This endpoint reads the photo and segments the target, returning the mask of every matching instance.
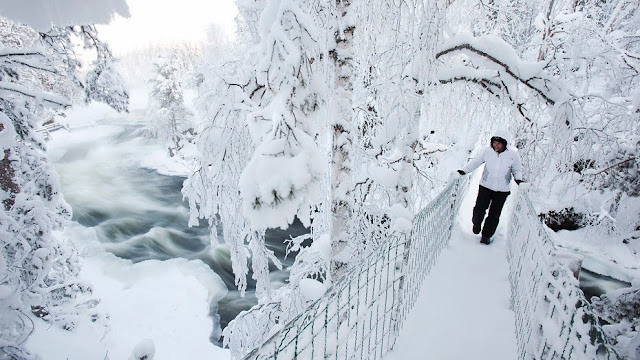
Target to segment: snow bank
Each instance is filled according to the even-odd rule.
[[[56,117],[56,122],[63,124],[70,129],[80,128],[92,126],[98,124],[100,120],[107,118],[111,118],[118,116],[118,112],[107,105],[103,103],[91,102],[92,103],[81,105],[75,105],[70,109],[65,112],[65,117]],[[92,135],[98,135],[105,136],[101,132]]]
[[[100,299],[97,310],[108,316],[108,328],[101,327],[101,321],[80,323],[76,329],[70,332],[42,323],[36,326],[36,331],[29,339],[29,349],[49,359],[128,359],[134,351],[153,351],[156,359],[229,359],[229,352],[210,343],[210,334],[219,334],[219,328],[210,315],[210,304],[217,301],[225,295],[227,290],[221,279],[205,264],[198,260],[174,259],[163,261],[151,260],[134,264],[129,261],[118,258],[111,254],[94,249],[95,254],[87,258],[79,277],[93,286],[95,298]]]

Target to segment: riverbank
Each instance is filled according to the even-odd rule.
[[[128,359],[135,349],[155,352],[156,358],[177,359],[229,359],[229,351],[214,345],[221,333],[217,309],[218,301],[227,294],[227,287],[219,275],[204,261],[195,257],[209,246],[209,228],[205,225],[201,231],[175,228],[171,223],[178,222],[185,228],[188,211],[181,203],[181,180],[174,175],[185,175],[184,163],[172,161],[165,150],[144,136],[145,92],[133,93],[131,114],[119,114],[101,104],[94,103],[73,109],[64,120],[67,128],[52,133],[48,145],[48,154],[60,174],[64,196],[73,206],[74,220],[57,236],[60,241],[72,241],[79,251],[83,268],[77,276],[93,290],[78,302],[89,309],[76,319],[75,328],[68,331],[36,322],[35,331],[28,339],[27,347],[49,359]],[[197,255],[182,258],[178,255],[186,251]],[[114,140],[126,145],[114,149]],[[164,177],[155,173],[163,172],[175,177]]]

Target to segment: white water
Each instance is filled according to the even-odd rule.
[[[224,278],[229,278],[231,273],[228,253],[224,247],[210,249],[208,226],[187,228],[188,211],[181,196],[182,177],[162,175],[148,165],[171,163],[167,153],[148,136],[144,117],[127,116],[118,117],[97,104],[74,112],[69,121],[70,131],[61,130],[52,134],[48,153],[60,176],[64,196],[73,208],[73,221],[60,236],[72,241],[82,251],[83,267],[79,277],[94,288],[92,297],[101,300],[96,309],[100,316],[95,323],[79,321],[77,330],[71,332],[59,331],[52,327],[38,327],[38,331],[29,338],[29,348],[47,359],[127,359],[138,343],[155,344],[156,359],[196,359],[228,358],[228,351],[215,346],[220,334],[219,302],[228,293]],[[171,168],[184,171],[175,163]],[[224,314],[230,318],[234,310]]]

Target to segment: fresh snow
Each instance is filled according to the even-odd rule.
[[[319,299],[323,296],[327,289],[325,285],[321,282],[314,279],[306,278],[300,280],[299,286],[302,293],[306,300],[311,302],[315,301]]]
[[[28,348],[48,360],[81,359],[127,359],[134,353],[153,350],[156,354],[155,359],[229,359],[229,352],[211,343],[209,338],[213,329],[213,321],[209,313],[213,295],[219,298],[226,294],[226,288],[218,276],[203,262],[183,259],[173,259],[165,261],[150,260],[134,264],[103,251],[94,250],[96,253],[85,258],[80,278],[92,285],[94,297],[100,300],[96,310],[109,317],[90,324],[88,320],[80,321],[75,331],[65,331],[54,326],[36,326],[36,331],[28,339]],[[82,231],[71,227],[69,231]],[[100,326],[105,321],[107,326]]]
[[[445,39],[443,43],[439,48],[440,50],[454,48],[462,45],[467,44],[482,52],[486,53],[499,61],[503,64],[508,65],[513,72],[521,78],[526,80],[541,75],[542,71],[546,64],[545,62],[527,63],[521,60],[512,47],[500,37],[491,35],[484,35],[475,37],[470,33],[461,32]]]
[[[479,171],[476,171],[474,178],[463,201],[454,226],[451,243],[443,252],[422,285],[421,293],[414,307],[407,316],[393,350],[382,358],[386,360],[429,359],[447,360],[472,359],[510,360],[518,358],[515,335],[515,315],[510,308],[510,286],[508,278],[508,265],[506,257],[506,234],[510,199],[507,200],[494,241],[488,246],[479,243],[480,236],[471,233],[471,215],[477,192]]]

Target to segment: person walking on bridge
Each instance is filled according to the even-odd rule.
[[[460,175],[464,175],[474,170],[484,163],[485,165],[479,187],[479,191],[473,211],[472,221],[474,235],[482,232],[481,243],[488,245],[497,228],[502,209],[506,200],[510,193],[511,181],[512,177],[519,186],[522,181],[522,165],[519,155],[515,152],[507,149],[509,137],[506,132],[499,131],[490,139],[490,147],[483,150],[465,166],[461,170],[457,170]],[[486,219],[484,213],[489,209]],[[482,225],[484,219],[484,227]]]

